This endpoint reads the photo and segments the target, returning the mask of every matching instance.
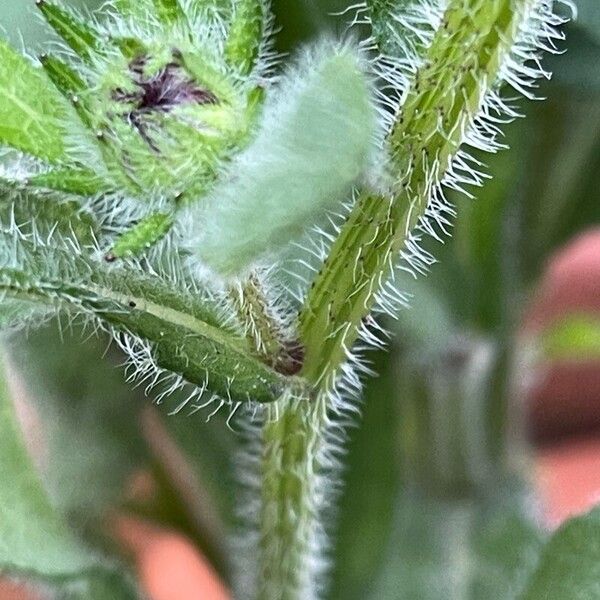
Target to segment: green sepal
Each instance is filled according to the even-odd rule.
[[[69,66],[64,62],[54,56],[46,54],[42,54],[39,58],[41,64],[49,78],[63,95],[69,98],[74,94],[78,94],[85,90],[86,85],[82,78]]]
[[[141,41],[133,37],[112,37],[110,41],[117,46],[125,58],[134,59],[146,53],[147,49]]]
[[[179,1],[177,0],[154,0],[156,11],[158,16],[161,21],[167,24],[176,23],[182,23],[187,21],[186,15]]]
[[[22,56],[17,53],[5,42],[0,40],[0,142],[39,158],[52,162],[58,162],[66,158],[65,141],[65,132],[62,122],[68,112],[69,107],[47,79],[41,69],[37,69]]]
[[[79,169],[60,169],[54,170],[31,177],[26,181],[30,187],[41,188],[75,194],[81,196],[93,196],[103,191],[106,187],[102,180],[93,172],[83,168]]]
[[[148,23],[154,18],[164,25],[171,25],[177,23],[187,23],[187,16],[179,0],[116,0],[114,6],[121,15]]]
[[[40,10],[46,21],[52,28],[71,48],[74,52],[84,60],[89,60],[93,54],[100,50],[100,41],[98,32],[88,25],[77,18],[71,13],[57,5],[50,3],[45,0],[37,0],[36,5]]]
[[[130,255],[138,255],[148,248],[155,244],[167,235],[173,224],[173,217],[172,213],[158,212],[150,215],[142,220],[136,225],[121,235],[115,243],[110,254],[116,258],[120,258]]]
[[[265,17],[264,12],[264,4],[259,0],[239,0],[235,5],[234,14],[230,27],[229,34],[225,48],[225,56],[228,62],[239,69],[242,73],[246,74],[251,72],[257,60],[261,42],[264,32]]]
[[[40,62],[50,80],[61,93],[72,105],[83,123],[87,126],[91,126],[91,117],[89,112],[83,104],[81,95],[86,89],[86,84],[83,80],[69,65],[57,58],[47,54],[40,55]]]

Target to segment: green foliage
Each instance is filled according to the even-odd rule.
[[[240,410],[257,447],[243,478],[261,486],[244,506],[253,516],[251,563],[244,566],[255,581],[242,591],[263,600],[317,596],[325,506],[334,498],[340,433],[355,405],[346,401],[367,368],[355,359],[354,342],[376,340],[379,318],[371,314],[374,305],[394,314],[404,285],[397,267],[399,252],[416,271],[426,270],[434,243],[420,240],[424,232],[441,236],[454,213],[442,198],[442,188],[484,183],[478,160],[465,163],[464,143],[499,150],[496,113],[503,110],[495,95],[507,78],[517,88],[528,85],[540,48],[529,47],[534,17],[549,21],[549,4],[541,0],[370,1],[356,20],[371,20],[355,30],[362,44],[375,44],[364,56],[354,49],[354,41],[315,43],[311,36],[343,25],[345,17],[325,14],[348,6],[335,0],[320,5],[275,3],[275,27],[268,3],[257,0],[117,0],[106,18],[82,19],[67,8],[43,1],[37,4],[54,30],[72,50],[41,57],[42,71],[0,45],[0,142],[41,161],[12,152],[1,157],[0,320],[3,326],[23,325],[56,313],[108,330],[132,360],[140,378],[167,380],[157,388],[165,394],[186,383],[186,391],[174,395],[166,428],[176,438],[187,489],[108,370],[93,367],[99,348],[72,346],[45,357],[46,337],[32,340],[21,370],[44,384],[34,385],[56,462],[45,475],[53,499],[68,517],[99,516],[117,504],[123,481],[138,466],[150,463],[161,490],[160,505],[143,507],[149,515],[183,529],[225,574],[221,524],[233,522],[230,481],[233,449],[220,417],[218,429],[175,416],[215,401],[218,407],[250,402],[254,414]],[[596,166],[597,132],[589,123],[591,103],[537,112],[530,128],[508,133],[519,149],[492,161],[497,183],[487,187],[485,202],[458,205],[464,216],[456,228],[456,242],[434,252],[444,258],[444,274],[409,288],[417,299],[395,330],[401,337],[395,359],[377,356],[376,370],[384,375],[366,393],[365,428],[354,436],[349,457],[348,494],[342,503],[333,598],[516,598],[539,557],[539,530],[531,524],[525,507],[507,502],[501,491],[520,501],[521,488],[506,465],[505,430],[512,340],[524,292],[551,249],[584,221],[590,221],[594,189],[581,183]],[[313,251],[317,273],[305,298],[279,298],[261,267],[282,271],[275,265],[299,239]],[[547,348],[559,353],[594,349],[596,339],[580,322],[548,334]],[[125,584],[84,564],[76,571],[99,574],[71,597],[127,597]],[[594,28],[577,35],[573,63],[589,61],[558,78],[580,88],[596,43]],[[269,52],[271,47],[295,49],[298,40],[311,40],[292,69]],[[343,223],[328,215],[344,212],[343,202],[350,208]],[[277,23],[298,26],[276,37]],[[594,7],[582,2],[590,25]],[[97,522],[86,522],[98,539]],[[535,61],[521,64],[529,50]]]
[[[53,321],[42,328],[30,334],[26,340],[13,340],[9,347],[14,370],[22,377],[27,377],[23,385],[30,403],[44,426],[45,453],[53,458],[45,467],[42,475],[45,486],[57,510],[71,521],[90,528],[92,521],[101,519],[106,511],[116,504],[123,492],[127,477],[144,464],[144,448],[139,429],[139,413],[144,404],[135,401],[116,363],[122,358],[114,348],[107,352],[108,339],[104,336],[82,341],[82,333],[77,326],[74,331],[61,331],[59,322]],[[48,347],[52,347],[54,352],[47,352]]]
[[[107,566],[103,565],[103,560],[81,546],[50,503],[24,445],[17,423],[7,384],[3,377],[0,399],[0,455],[1,459],[0,506],[0,571],[15,576],[28,576],[68,589],[71,584],[88,594],[87,598],[102,600],[111,598],[127,600],[137,598],[132,588]],[[85,597],[77,593],[74,597]]]
[[[599,596],[600,592],[600,509],[595,509],[587,515],[567,521],[553,536],[544,548],[539,565],[521,600],[563,600],[567,598],[574,600],[588,600]]]
[[[479,600],[490,598],[501,600],[516,600],[530,574],[536,567],[538,553],[542,543],[542,536],[531,520],[523,516],[521,508],[504,506],[499,502],[497,508],[491,508],[464,501],[444,501],[409,493],[398,502],[394,529],[388,543],[387,559],[368,597],[380,600],[404,599],[425,600],[465,599]]]
[[[600,5],[593,0],[578,0],[576,4],[578,16],[576,23],[580,27],[587,30],[595,38],[596,42],[600,43]]]
[[[67,113],[65,105],[60,97],[54,93],[43,73],[37,69],[27,60],[18,54],[5,41],[0,41],[0,141],[32,155],[53,162],[57,162],[66,158],[64,119]]]
[[[351,432],[346,463],[347,469],[344,479],[344,493],[340,500],[340,512],[336,529],[334,555],[336,559],[333,570],[333,581],[330,592],[327,597],[333,600],[359,600],[368,596],[368,590],[372,587],[374,574],[379,572],[387,555],[386,551],[393,525],[396,500],[400,487],[400,470],[398,449],[399,407],[395,381],[396,369],[392,361],[386,360],[385,353],[379,352],[374,363],[378,376],[367,383],[365,392],[361,427]]]
[[[579,315],[575,314],[567,317],[553,324],[542,333],[540,342],[544,359],[551,360],[566,360],[591,361],[600,358],[600,320],[597,316],[583,314]]]

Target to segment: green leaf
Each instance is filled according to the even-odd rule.
[[[76,583],[88,592],[84,597],[96,600],[113,598],[127,600],[137,598],[133,589],[111,570],[103,567],[101,559],[80,546],[71,532],[55,511],[48,499],[26,450],[17,423],[7,384],[3,374],[0,383],[0,571],[14,576],[29,577],[55,585]],[[105,594],[89,594],[95,588],[104,588]]]
[[[14,336],[11,340],[10,352],[14,370],[24,378],[24,385],[31,402],[44,426],[47,453],[51,458],[43,471],[43,481],[56,509],[87,530],[101,520],[107,507],[115,508],[121,499],[127,477],[143,466],[146,455],[139,428],[139,411],[148,404],[125,381],[121,369],[116,367],[124,358],[114,347],[106,350],[110,341],[107,335],[95,336],[82,341],[85,330],[79,325],[59,331],[60,323],[54,321],[44,327],[29,333],[26,338]]]
[[[78,18],[70,12],[56,4],[51,3],[44,0],[36,0],[36,5],[40,10],[47,22],[55,31],[71,48],[71,49],[83,59],[89,61],[94,54],[100,50],[100,36],[92,27]]]
[[[520,600],[591,600],[600,597],[600,509],[596,508],[588,514],[568,521],[561,526],[544,548],[539,566]]]
[[[340,204],[365,169],[371,147],[374,125],[369,88],[355,54],[347,49],[324,44],[315,55],[307,59],[298,71],[289,74],[278,97],[265,110],[265,118],[255,141],[234,164],[228,177],[213,193],[205,206],[199,207],[195,213],[198,232],[191,248],[210,266],[223,274],[232,275],[245,271],[253,262],[290,244],[292,240],[297,239],[328,209]]]
[[[122,334],[130,334],[145,348],[133,353],[139,359],[139,351],[148,355],[143,364],[148,369],[139,374],[150,378],[160,374],[160,369],[177,375],[203,389],[207,384],[210,390],[234,402],[274,402],[289,386],[305,388],[301,380],[284,376],[268,367],[254,355],[245,339],[237,334],[232,326],[224,325],[219,304],[211,297],[203,293],[190,281],[173,282],[156,275],[148,275],[122,264],[111,266],[79,246],[79,242],[68,236],[54,238],[50,241],[20,239],[21,235],[13,229],[0,231],[0,289],[5,297],[39,303],[75,314],[84,314],[99,320]]]
[[[597,93],[600,89],[600,75],[596,67],[600,48],[600,42],[597,36],[580,21],[567,25],[567,41],[565,45],[567,50],[564,54],[548,57],[547,66],[553,73],[552,86],[561,86],[575,91],[579,94],[592,95]]]
[[[531,519],[524,513],[522,508],[507,506],[501,500],[485,505],[475,499],[443,499],[406,491],[398,503],[394,524],[387,547],[387,558],[367,597],[373,600],[447,600],[451,598],[466,600],[515,600],[537,563],[537,559],[542,543],[542,535]],[[535,596],[536,600],[542,600],[543,596]],[[559,597],[566,600],[568,595]]]
[[[65,157],[65,134],[61,122],[66,114],[66,106],[42,72],[17,53],[4,42],[0,40],[0,142],[40,158],[53,162],[57,162]]]

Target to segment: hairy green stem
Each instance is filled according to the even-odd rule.
[[[285,394],[267,410],[261,422],[259,467],[260,489],[260,505],[256,517],[259,530],[259,542],[255,593],[257,600],[292,600],[303,596],[311,586],[305,566],[306,557],[316,548],[314,525],[317,519],[315,497],[316,491],[316,478],[312,470],[312,457],[316,454],[322,441],[316,407],[324,408],[322,402],[317,404],[307,395]],[[232,287],[230,295],[241,321],[245,324],[247,337],[257,349],[263,361],[268,364],[291,365],[289,350],[295,346],[276,315],[259,278],[254,273],[244,282]]]
[[[314,575],[307,567],[307,560],[319,550],[318,532],[315,527],[319,517],[319,506],[316,498],[318,481],[315,469],[316,457],[323,442],[322,421],[317,414],[324,408],[322,402],[315,404],[306,399],[283,399],[277,405],[277,413],[263,425],[262,434],[263,453],[261,459],[260,552],[258,600],[290,600],[313,597],[315,584]]]
[[[526,1],[518,3],[513,1],[455,0],[448,7],[442,23],[419,69],[389,139],[393,155],[395,179],[391,196],[385,197],[364,193],[359,197],[312,286],[300,318],[300,331],[306,354],[302,374],[310,381],[331,383],[350,348],[357,338],[362,320],[368,315],[382,286],[390,277],[398,255],[409,235],[426,211],[434,188],[440,185],[454,156],[464,141],[464,129],[478,112],[486,93],[495,87],[503,57],[511,50]]]
[[[282,403],[280,419],[266,424],[263,429],[261,543],[260,600],[298,600],[317,596],[315,541],[320,532],[319,476],[323,468],[319,460],[327,432],[327,412],[330,408],[329,394],[364,321],[368,316],[379,292],[392,273],[398,254],[427,208],[435,189],[440,185],[464,139],[464,131],[479,110],[486,94],[495,86],[503,58],[512,48],[526,1],[455,0],[450,2],[441,25],[415,74],[401,113],[388,139],[393,160],[394,181],[388,197],[365,193],[360,195],[312,286],[299,319],[299,331],[305,354],[301,374],[316,388],[317,400]]]

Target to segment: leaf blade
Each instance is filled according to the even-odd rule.
[[[57,162],[65,157],[64,131],[60,120],[66,115],[66,106],[42,73],[16,52],[5,42],[0,39],[0,142],[37,157],[53,162]]]
[[[587,600],[600,597],[600,509],[596,508],[586,515],[568,521],[557,531],[544,548],[539,566],[521,600]]]

